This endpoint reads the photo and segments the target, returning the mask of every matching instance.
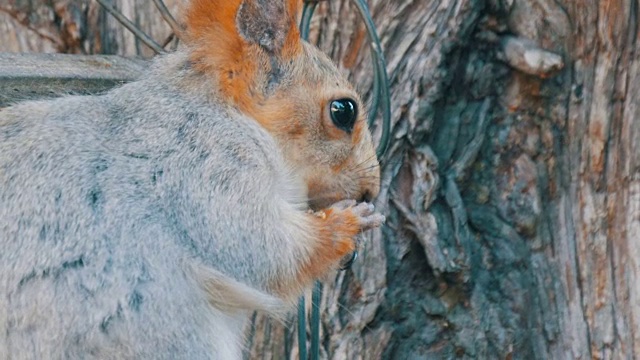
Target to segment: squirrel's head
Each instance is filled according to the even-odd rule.
[[[316,210],[343,199],[371,200],[379,191],[379,165],[366,120],[364,105],[353,87],[327,56],[315,47],[301,40],[297,20],[301,0],[191,0],[185,15],[186,39],[194,68],[212,77],[219,95],[240,111],[259,122],[277,141],[287,162],[304,178],[308,186],[310,206]]]

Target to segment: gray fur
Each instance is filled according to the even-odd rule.
[[[211,98],[211,81],[191,71],[185,53],[181,52],[158,59],[143,80],[123,86],[103,96],[68,97],[52,101],[31,102],[0,110],[0,328],[0,359],[224,359],[240,357],[242,328],[249,312],[258,308],[275,313],[285,302],[267,293],[265,286],[275,274],[294,277],[294,264],[308,255],[304,222],[305,184],[288,170],[273,139],[257,123]],[[237,291],[230,308],[216,307],[215,291]],[[267,252],[279,256],[263,256]]]

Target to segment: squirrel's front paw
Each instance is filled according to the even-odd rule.
[[[314,214],[324,220],[324,232],[332,239],[332,243],[336,251],[334,255],[336,258],[341,259],[346,255],[356,250],[356,235],[363,231],[379,227],[385,220],[384,216],[375,212],[375,207],[369,203],[357,203],[353,200],[345,200],[334,204],[329,209]]]
[[[344,200],[336,203],[322,211],[308,213],[314,225],[316,237],[312,252],[307,263],[302,266],[299,279],[306,281],[322,277],[330,270],[334,269],[342,261],[343,267],[345,256],[353,254],[356,249],[356,236],[363,231],[378,227],[386,220],[383,215],[376,213],[373,205],[368,203],[358,203],[353,200]]]
[[[351,208],[353,212],[359,219],[361,231],[365,231],[379,227],[383,224],[385,220],[385,216],[379,213],[376,213],[374,205],[370,203],[363,202],[354,206]]]
[[[358,204],[355,200],[343,200],[331,206],[328,210],[337,215],[345,215],[346,212],[355,217],[358,226],[360,231],[364,231],[381,226],[385,220],[385,216],[375,212],[375,208],[373,204],[364,202]]]
[[[333,205],[332,208],[341,211],[350,211],[358,220],[359,231],[364,231],[378,227],[385,221],[385,216],[375,212],[375,208],[373,204],[367,203],[365,202],[358,204],[353,200],[345,200]],[[354,237],[349,240],[353,242],[353,249],[350,254],[348,252],[341,260],[340,265],[340,269],[343,270],[350,268],[357,258],[358,252],[356,239]]]

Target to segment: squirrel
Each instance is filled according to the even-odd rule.
[[[355,250],[357,234],[381,226],[385,218],[370,204],[380,189],[379,166],[361,98],[332,61],[317,48],[300,39],[297,23],[301,0],[190,0],[183,12],[184,34],[179,50],[154,58],[142,78],[104,93],[19,103],[0,110],[0,359],[237,359],[242,357],[244,328],[254,310],[280,318],[294,307],[297,299],[315,280],[329,275]]]

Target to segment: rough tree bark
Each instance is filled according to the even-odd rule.
[[[376,203],[389,218],[383,230],[369,235],[359,259],[352,269],[326,281],[323,301],[322,356],[333,359],[501,358],[530,359],[632,359],[640,356],[640,120],[640,77],[637,1],[539,0],[369,0],[383,43],[392,82],[393,143],[383,160],[382,191]],[[0,51],[53,51],[150,56],[149,52],[91,2],[0,0]],[[314,20],[312,39],[330,54],[368,97],[372,79],[364,27],[347,0],[331,0],[322,4]],[[249,337],[247,358],[284,358],[286,342],[297,354],[293,324],[287,327],[256,315]],[[113,1],[161,42],[170,33],[149,2]],[[167,1],[172,8],[178,1]]]
[[[148,58],[154,55],[152,51],[103,10],[95,0],[0,0],[0,51],[11,52],[59,52],[77,54],[115,54]],[[152,1],[112,0],[108,1],[148,34],[161,44],[170,39],[171,30],[156,10]],[[164,0],[165,4],[176,15],[180,0]]]

